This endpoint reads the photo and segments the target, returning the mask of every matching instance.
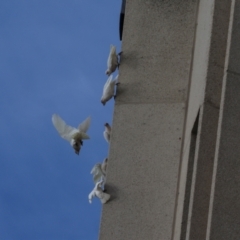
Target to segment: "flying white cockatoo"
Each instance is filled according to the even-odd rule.
[[[115,99],[114,91],[114,87],[120,83],[117,82],[118,78],[118,74],[114,80],[113,79],[112,81],[113,77],[114,76],[110,75],[105,84],[103,89],[103,93],[101,98],[101,102],[104,106],[108,100],[109,101],[113,96]]]
[[[103,180],[103,186],[105,183],[106,178],[106,174],[107,164],[108,158],[105,158],[103,162],[101,163],[99,163],[95,164],[90,173],[93,174],[93,180],[95,184],[100,181]]]
[[[118,55],[121,55],[121,51],[117,56],[116,49],[116,47],[112,45],[110,45],[110,51],[109,56],[107,62],[107,69],[105,73],[109,76],[109,75],[115,71],[117,67],[119,67]]]
[[[56,129],[57,130],[61,137],[70,142],[71,145],[75,151],[75,152],[78,156],[80,151],[82,144],[83,146],[83,142],[82,140],[91,138],[86,134],[86,133],[90,125],[90,117],[89,117],[76,128],[70,126],[65,123],[58,115],[54,114],[53,113],[52,120],[53,124]]]
[[[104,127],[105,125],[105,131],[104,129],[103,135],[105,139],[109,144],[110,142],[111,128],[111,127],[108,123],[105,123]]]
[[[102,188],[101,187],[101,186],[103,182],[104,181],[100,181],[98,182],[97,182],[94,188],[90,194],[88,195],[89,203],[92,203],[92,198],[94,197],[98,197],[103,205],[104,204],[110,199],[110,194],[103,192]]]

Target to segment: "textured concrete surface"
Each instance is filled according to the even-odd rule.
[[[211,39],[208,57],[207,66],[206,85],[204,93],[204,101],[202,109],[202,115],[200,124],[201,126],[201,130],[199,134],[198,147],[198,151],[196,154],[196,163],[194,175],[194,185],[192,188],[193,193],[191,195],[189,215],[189,223],[187,237],[186,239],[197,240],[205,240],[206,238],[208,214],[211,190],[212,179],[214,158],[215,154],[217,137],[217,132],[219,116],[219,109],[221,98],[222,85],[224,73],[224,68],[227,42],[230,11],[231,2],[227,0],[223,1],[214,1],[211,10],[213,19],[210,38]],[[204,5],[209,9],[208,8],[208,4]]]
[[[117,103],[129,103],[140,102],[144,103],[161,102],[171,103],[172,102],[182,102],[186,100],[189,75],[189,69],[191,62],[193,37],[195,26],[195,15],[196,1],[174,1],[173,3],[166,1],[145,1],[127,1],[123,41],[123,53],[121,61],[120,74],[122,84],[120,88],[121,92],[118,99]]]
[[[179,194],[178,196],[177,205],[176,222],[174,232],[174,239],[180,239],[181,229],[187,228],[185,226],[181,226],[183,221],[182,218],[185,218],[187,213],[182,211],[190,212],[186,206],[186,202],[190,202],[190,199],[186,199],[188,194],[189,189],[184,189],[192,184],[186,182],[193,178],[186,179],[189,163],[189,151],[188,147],[190,143],[191,139],[191,132],[198,113],[203,101],[206,78],[208,65],[208,60],[211,37],[212,17],[213,12],[212,11],[213,0],[200,0],[197,11],[198,13],[197,17],[196,22],[195,42],[193,50],[192,69],[190,74],[189,91],[189,95],[187,103],[187,111],[185,124],[184,131],[182,157],[181,169],[179,186],[178,190]]]
[[[180,103],[178,104],[140,104],[142,105],[129,104],[119,105],[116,109],[114,116],[114,128],[111,141],[110,160],[108,169],[107,182],[106,187],[113,196],[113,200],[104,206],[102,221],[101,239],[171,239],[165,237],[171,235],[178,175],[179,154],[181,147],[181,139],[184,113],[184,105]],[[176,122],[176,118],[183,120]],[[123,129],[119,133],[117,129]],[[159,116],[157,119],[153,116]]]
[[[139,240],[156,239],[170,240],[173,236],[173,228],[175,220],[176,204],[182,149],[182,143],[187,100],[193,50],[196,18],[197,0],[185,1],[134,0],[127,1],[123,37],[122,55],[119,78],[120,84],[118,88],[114,114],[112,135],[109,154],[109,164],[107,172],[107,190],[112,196],[112,200],[107,204],[103,206],[100,234],[100,239],[109,240],[135,239]]]
[[[208,213],[208,207],[210,195],[213,166],[213,161],[215,150],[215,146],[219,113],[218,110],[220,104],[223,76],[228,28],[230,8],[230,1],[199,0],[197,24],[195,45],[189,96],[187,111],[187,116],[185,124],[184,143],[179,191],[177,215],[175,230],[175,236],[178,240],[182,222],[182,216],[185,218],[188,212],[188,225],[186,234],[182,234],[181,239],[202,239],[206,232]],[[202,109],[201,114],[201,132],[199,133],[195,155],[195,165],[193,174],[198,174],[190,178],[186,179],[186,173],[189,159],[189,155],[187,147],[190,140],[192,127],[200,108]],[[184,189],[191,184],[188,181],[192,179],[192,184],[196,184],[196,189],[191,185],[192,194],[189,194],[189,189]],[[183,214],[183,200],[190,203],[188,209],[185,204]],[[206,183],[206,189],[202,189],[202,183]],[[207,171],[203,170],[208,166]],[[188,196],[192,199],[187,200]],[[195,211],[196,208],[201,211]],[[202,209],[206,210],[201,213]]]
[[[240,151],[239,145],[240,139],[240,129],[239,125],[240,113],[239,109],[240,95],[240,76],[235,74],[229,73],[227,77],[227,82],[225,94],[225,98],[222,123],[221,128],[221,137],[219,149],[219,153],[217,163],[217,169],[212,213],[210,239],[217,239],[221,240],[226,239],[240,239],[240,215],[239,217],[240,207],[239,203],[240,201]]]
[[[238,203],[240,199],[240,150],[238,146],[240,141],[240,112],[239,108],[240,98],[240,34],[239,30],[240,16],[240,0],[198,0],[175,0],[171,1],[157,0],[130,0],[126,5],[121,64],[119,78],[120,84],[118,88],[113,121],[113,127],[110,146],[106,188],[112,197],[110,202],[103,207],[100,235],[101,240],[143,239],[182,240],[240,240],[240,207]],[[200,113],[198,131],[191,134],[199,109]],[[234,16],[231,11],[231,3],[235,4]],[[233,18],[233,25],[229,24]]]
[[[194,173],[194,185],[192,189],[193,193],[191,197],[190,203],[189,231],[186,239],[198,240],[207,238],[206,237],[209,204],[210,198],[212,177],[213,171],[213,164],[215,149],[217,133],[217,127],[218,121],[219,109],[213,107],[208,104],[204,104],[203,111],[202,121],[200,122],[201,126],[201,134],[198,141],[198,153],[196,161],[196,165]]]
[[[193,172],[195,160],[195,156],[197,140],[197,136],[199,121],[199,114],[195,122],[191,132],[191,138],[189,152],[188,164],[186,165],[185,166],[187,174],[186,179],[185,191],[184,198],[183,212],[181,220],[181,229],[177,230],[180,232],[181,230],[180,240],[185,240],[187,235],[188,220],[189,210],[190,201],[191,195],[191,191],[193,179]]]
[[[216,239],[220,240],[227,239],[231,240],[240,239],[240,214],[239,216],[240,208],[239,202],[240,200],[240,152],[239,144],[240,140],[240,123],[239,125],[240,113],[239,107],[240,99],[240,71],[239,67],[240,53],[239,49],[240,45],[239,25],[240,19],[240,1],[236,0],[234,12],[232,30],[229,40],[230,45],[229,56],[229,61],[224,69],[227,71],[223,87],[223,91],[222,100],[220,108],[220,125],[218,131],[219,142],[218,149],[215,159],[215,171],[212,190],[211,208],[208,239],[214,240]]]

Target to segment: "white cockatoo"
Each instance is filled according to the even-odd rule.
[[[118,56],[116,52],[116,47],[112,45],[110,45],[110,51],[109,56],[107,62],[107,67],[106,74],[109,75],[114,72],[119,65],[118,58]]]
[[[101,186],[103,182],[104,181],[100,181],[98,182],[97,182],[94,188],[90,194],[88,195],[89,203],[92,203],[92,198],[94,197],[98,197],[103,205],[104,204],[110,199],[110,194],[103,192],[102,188],[101,187]]]
[[[110,142],[111,128],[111,127],[108,123],[105,123],[104,127],[105,125],[105,131],[104,129],[103,135],[105,139],[109,144]]]
[[[89,117],[76,128],[70,126],[65,123],[58,115],[54,114],[53,113],[52,120],[53,124],[56,129],[60,135],[61,137],[70,142],[71,145],[75,151],[75,152],[78,156],[81,148],[81,145],[83,145],[83,141],[82,140],[91,138],[86,134],[86,133],[90,125],[90,117]]]
[[[103,184],[105,183],[106,175],[107,164],[108,158],[105,158],[103,162],[101,163],[99,163],[95,164],[90,173],[93,174],[93,180],[95,184],[100,181],[103,180]]]
[[[103,89],[103,93],[101,98],[101,102],[104,106],[108,100],[109,101],[112,97],[115,97],[114,92],[115,88],[115,84],[116,85],[120,84],[116,81],[118,81],[118,74],[114,80],[113,79],[112,81],[113,77],[114,76],[110,75],[105,84]]]

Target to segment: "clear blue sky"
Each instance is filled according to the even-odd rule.
[[[108,146],[103,137],[104,123],[112,121],[114,99],[102,106],[100,102],[103,86],[107,78],[105,73],[110,44],[116,45],[119,52],[121,44],[119,40],[118,24],[121,1],[102,0],[0,0],[0,7],[0,114],[0,139],[1,143],[0,152],[0,240],[94,240],[98,238],[101,210],[101,205],[99,199],[94,199],[91,205],[88,201],[88,195],[94,186],[90,172],[94,164],[103,160],[108,155]],[[69,143],[60,137],[51,122],[52,113],[58,113],[69,125],[76,126],[90,115],[93,121],[88,132],[92,139],[85,141],[79,156],[75,154]]]

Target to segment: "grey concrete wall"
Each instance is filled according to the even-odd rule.
[[[183,141],[182,159],[180,179],[178,201],[177,205],[176,222],[174,232],[174,239],[179,239],[181,232],[181,227],[183,214],[186,215],[187,212],[183,213],[184,199],[185,199],[185,203],[191,201],[186,199],[187,196],[191,196],[189,192],[192,189],[185,189],[186,184],[189,185],[189,183],[186,183],[186,179],[189,163],[189,150],[188,146],[191,139],[191,132],[199,110],[202,105],[204,100],[204,96],[206,81],[207,72],[209,63],[209,55],[211,38],[212,30],[213,14],[213,10],[214,0],[200,0],[198,8],[198,15],[196,23],[196,33],[195,42],[193,50],[193,60],[191,73],[191,77],[189,89],[189,97],[187,103],[187,114],[185,124]],[[189,212],[188,209],[185,205],[185,211]],[[196,153],[194,151],[193,155]]]
[[[223,85],[222,98],[220,109],[220,121],[218,131],[218,137],[217,148],[214,165],[214,170],[212,190],[212,196],[210,208],[208,231],[207,239],[215,240],[216,239],[221,240],[226,239],[231,240],[240,239],[240,214],[239,216],[240,208],[240,150],[239,146],[240,140],[240,110],[239,106],[240,102],[240,69],[239,65],[240,61],[240,0],[232,1],[234,14],[232,14],[232,28],[230,27],[228,56],[225,67],[225,76]]]
[[[195,165],[193,175],[193,183],[189,209],[189,225],[186,239],[197,240],[205,240],[206,238],[208,214],[210,199],[212,179],[214,158],[215,154],[217,137],[217,132],[219,117],[219,109],[221,98],[222,85],[224,73],[224,68],[228,35],[231,1],[225,0],[221,1],[212,1],[212,6],[209,7],[210,2],[203,1],[202,3],[205,4],[205,11],[202,9],[204,12],[211,11],[212,25],[210,35],[210,46],[207,59],[206,84],[204,94],[204,100],[201,113],[202,113],[200,124],[201,130],[198,137],[198,151],[196,152]]]
[[[226,49],[231,1],[200,0],[199,4],[195,45],[191,80],[185,131],[181,172],[175,233],[175,239],[179,239],[179,237],[182,221],[182,214],[185,218],[186,212],[182,213],[183,207],[183,200],[185,199],[185,205],[189,201],[189,207],[184,209],[188,213],[187,230],[186,234],[182,234],[181,239],[205,239],[206,233],[208,214],[208,209],[210,197],[213,168],[213,162],[215,151],[220,102]],[[185,186],[191,184],[186,181],[186,171],[189,171],[188,167],[189,155],[188,149],[191,133],[193,123],[200,108],[201,108],[200,125],[201,130],[198,135],[195,156],[194,165],[191,179],[192,187],[185,190]],[[186,199],[188,196],[190,199]]]
[[[191,196],[191,192],[193,179],[193,172],[195,160],[195,153],[197,150],[197,134],[199,130],[200,132],[199,125],[199,121],[201,121],[200,116],[202,115],[199,110],[198,116],[195,121],[194,125],[191,132],[191,138],[189,156],[188,163],[186,167],[187,169],[187,174],[186,178],[185,191],[183,209],[182,217],[180,221],[181,221],[181,228],[180,226],[178,230],[180,233],[180,240],[185,240],[187,236],[188,224],[188,220],[189,212],[190,208],[189,208]]]
[[[176,0],[172,1],[154,0],[127,0],[123,37],[122,55],[119,79],[120,83],[114,111],[113,127],[110,147],[106,189],[112,196],[112,200],[103,207],[100,234],[100,239],[108,240],[129,239],[133,240],[160,239],[167,240],[173,238],[179,180],[179,173],[182,154],[185,121],[193,55],[195,28],[198,0]]]
[[[106,189],[113,196],[110,202],[103,207],[100,235],[100,239],[108,240],[117,239],[156,239],[171,240],[240,239],[240,219],[239,215],[240,185],[240,151],[238,147],[240,140],[240,129],[239,125],[240,113],[238,109],[240,98],[240,74],[238,65],[240,58],[240,36],[239,32],[240,12],[240,0],[233,1],[195,0],[153,1],[133,0],[127,2],[122,48],[123,52],[120,70],[118,94],[114,110],[113,129],[111,139]],[[191,139],[191,131],[199,109],[200,113],[198,135]]]

